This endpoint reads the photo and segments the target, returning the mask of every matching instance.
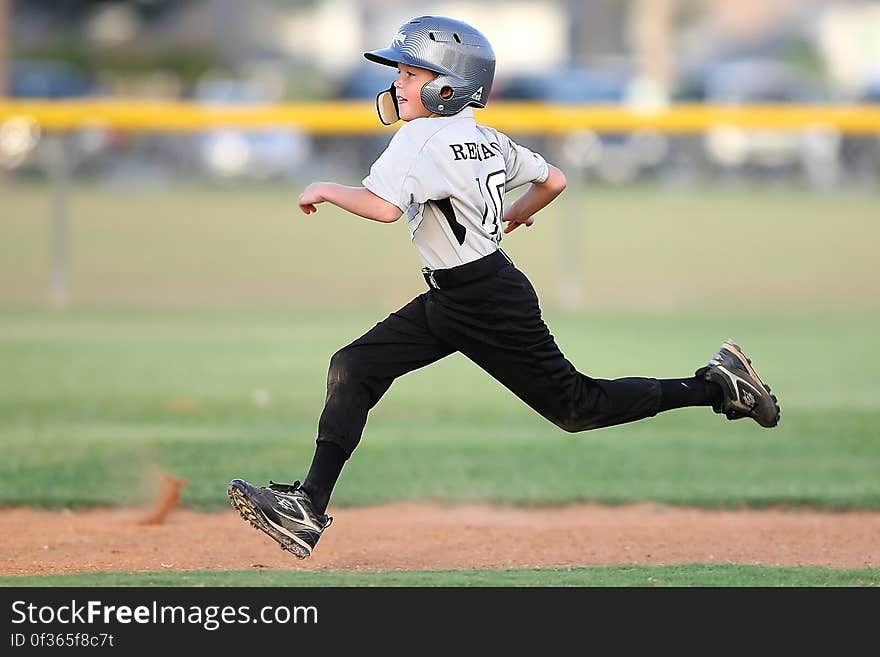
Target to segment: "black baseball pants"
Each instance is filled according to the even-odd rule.
[[[500,250],[490,255],[460,267],[424,273],[430,288],[331,357],[325,405],[320,418],[317,441],[334,442],[350,455],[359,443],[370,409],[374,407],[396,378],[434,362],[456,351],[464,354],[541,415],[570,433],[630,422],[652,416],[658,413],[661,400],[660,383],[654,378],[595,379],[581,373],[563,356],[541,315],[538,298],[529,280]]]

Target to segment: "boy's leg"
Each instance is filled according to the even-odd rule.
[[[310,495],[319,513],[323,513],[326,508],[330,495],[345,462],[359,443],[369,412],[389,388],[395,378],[449,355],[454,349],[437,338],[428,328],[425,316],[425,295],[421,295],[379,323],[362,336],[333,355],[328,372],[326,401],[319,421],[316,450],[308,473],[302,486]]]
[[[723,401],[723,391],[718,384],[700,377],[694,376],[681,379],[660,379],[661,393],[661,403],[657,412],[661,412],[678,408],[693,406],[720,406]]]
[[[712,405],[718,402],[721,392],[716,384],[696,378],[661,381],[655,378],[631,377],[611,380],[593,378],[581,373],[562,354],[541,316],[537,295],[526,277],[514,267],[508,267],[497,274],[468,287],[435,292],[428,305],[429,324],[455,347],[485,370],[536,411],[565,430],[574,432],[626,423],[652,416],[661,411],[688,405]]]
[[[268,487],[257,487],[241,479],[233,479],[227,489],[230,501],[245,519],[299,558],[309,557],[324,530],[330,525],[332,518],[325,514],[330,495],[345,462],[359,442],[369,412],[398,376],[431,363],[451,353],[453,348],[437,339],[427,326],[423,294],[375,326],[363,336],[339,351],[332,357],[328,374],[327,397],[319,423],[317,443],[312,465],[303,483],[296,482],[291,485],[270,483]]]

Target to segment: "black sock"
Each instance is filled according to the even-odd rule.
[[[302,486],[311,499],[316,511],[321,514],[325,513],[331,494],[343,467],[349,456],[338,444],[322,441],[317,443],[316,448],[311,466]]]
[[[661,402],[659,411],[665,411],[677,408],[692,406],[713,406],[720,405],[723,399],[723,393],[721,387],[716,383],[693,377],[685,379],[663,379],[659,380],[661,387]]]

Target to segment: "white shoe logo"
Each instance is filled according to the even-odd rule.
[[[288,498],[278,497],[278,505],[301,515],[301,517],[294,517],[281,512],[276,509],[276,513],[290,520],[306,526],[320,532],[323,529],[313,522],[311,520],[298,500],[291,500]]]
[[[755,404],[755,397],[749,392],[747,391],[743,393],[743,399],[744,403],[751,407]]]
[[[300,513],[305,516],[301,507],[298,503],[295,503],[286,498],[278,498],[278,504],[288,510],[298,513]]]

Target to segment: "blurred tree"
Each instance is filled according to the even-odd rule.
[[[106,87],[109,80],[112,88],[122,84],[129,91],[140,80],[156,74],[170,76],[185,93],[207,70],[225,70],[218,43],[195,43],[179,38],[168,39],[156,38],[156,33],[163,34],[162,27],[189,6],[198,3],[190,0],[11,0],[13,9],[11,19],[16,28],[10,54],[13,62],[62,62],[74,71],[92,80],[92,86]],[[133,17],[120,26],[118,20],[101,22],[101,18],[117,18]]]
[[[66,21],[83,19],[98,8],[110,5],[125,5],[136,11],[141,17],[148,18],[155,17],[169,10],[176,10],[191,0],[29,0],[13,0],[14,11],[47,11],[59,19]]]

